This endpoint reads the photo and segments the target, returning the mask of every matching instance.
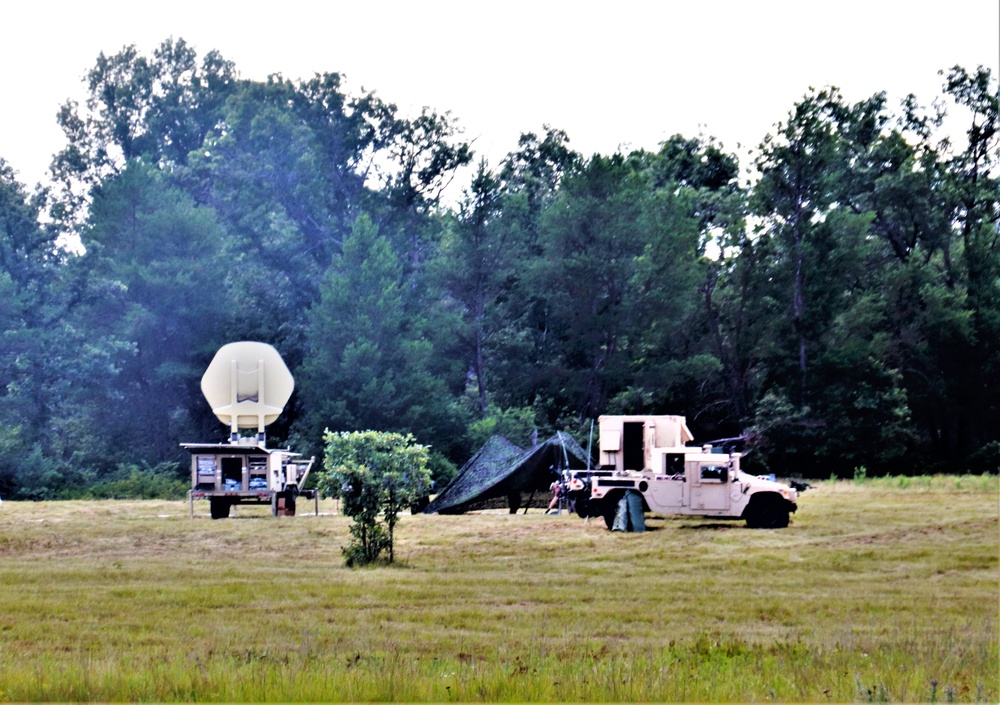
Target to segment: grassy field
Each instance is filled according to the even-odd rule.
[[[191,521],[186,502],[9,502],[0,505],[0,700],[31,701],[515,700],[657,701],[1000,701],[1000,523],[1000,480],[988,476],[825,482],[801,495],[799,512],[785,531],[753,531],[738,523],[647,516],[648,534],[617,534],[573,516],[485,514],[404,517],[397,529],[397,565],[358,570],[344,569],[339,549],[347,540],[348,521],[326,500],[318,517],[271,518],[267,508],[246,507],[230,520],[210,521],[206,502]]]

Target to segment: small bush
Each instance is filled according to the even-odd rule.
[[[375,562],[384,550],[388,550],[390,564],[394,559],[393,547],[394,529],[400,511],[409,507],[427,494],[430,486],[430,473],[428,469],[428,447],[414,443],[413,436],[373,431],[336,433],[327,431],[323,437],[326,445],[324,467],[319,476],[319,486],[326,495],[342,498],[343,513],[355,520],[350,529],[351,543],[342,549],[346,565],[352,567]],[[381,514],[384,525],[378,520]]]

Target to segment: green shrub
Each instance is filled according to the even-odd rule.
[[[121,464],[111,477],[94,484],[83,493],[85,497],[95,499],[152,499],[171,500],[182,499],[189,488],[188,480],[180,478],[178,466],[172,463],[164,463],[153,467],[141,467],[131,464]]]
[[[388,562],[393,562],[394,529],[400,512],[415,503],[429,492],[428,447],[415,443],[411,435],[373,431],[334,433],[327,430],[324,435],[325,449],[324,469],[320,473],[318,484],[324,494],[341,498],[344,514],[354,519],[350,529],[351,543],[342,549],[346,564],[350,567],[376,562],[384,549],[389,551]]]

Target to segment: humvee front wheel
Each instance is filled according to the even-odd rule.
[[[789,524],[790,511],[786,501],[777,495],[767,494],[752,498],[746,514],[746,524],[748,528],[771,529],[786,528]]]
[[[790,512],[786,509],[773,509],[766,514],[762,519],[759,528],[770,529],[787,528],[790,522]]]

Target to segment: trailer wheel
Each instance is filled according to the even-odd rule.
[[[210,497],[210,510],[211,518],[214,519],[229,518],[230,512],[231,502],[224,498]]]
[[[272,516],[294,516],[296,508],[296,498],[297,492],[293,489],[276,493],[273,501]]]

